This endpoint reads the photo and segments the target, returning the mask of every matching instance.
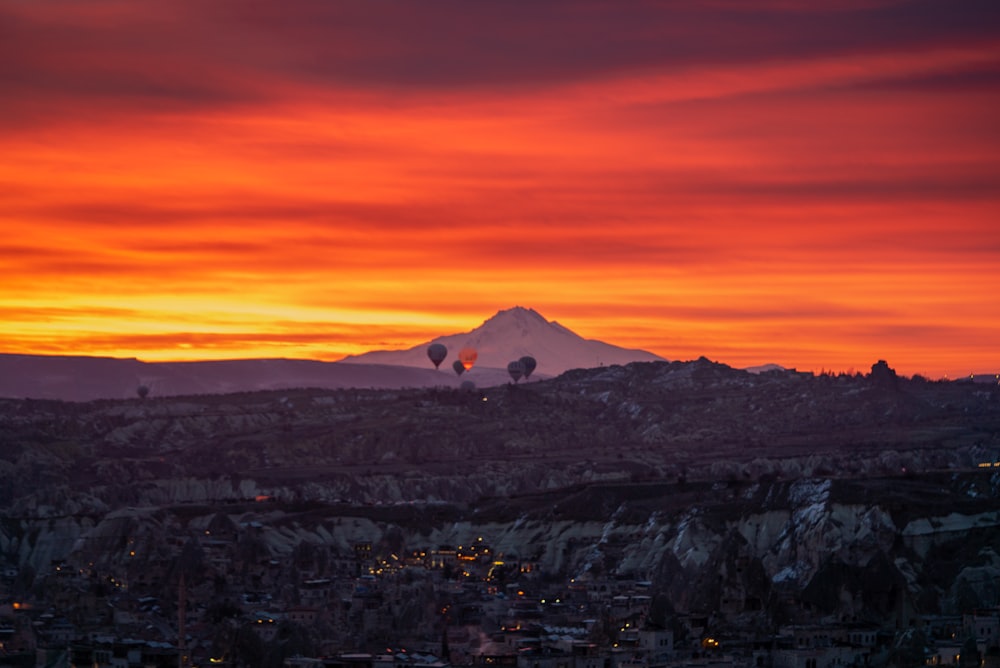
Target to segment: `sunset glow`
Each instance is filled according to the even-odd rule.
[[[994,2],[851,2],[827,12],[806,1],[663,3],[567,2],[517,3],[305,1],[295,3],[0,0],[0,352],[121,356],[148,360],[295,357],[333,360],[374,348],[402,348],[475,327],[499,309],[523,304],[583,335],[679,360],[704,356],[739,367],[773,362],[802,370],[865,370],[879,358],[906,375],[954,376],[1000,369],[1000,9]]]

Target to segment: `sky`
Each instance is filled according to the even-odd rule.
[[[508,0],[292,0],[170,0],[0,0],[0,352],[137,357],[146,361],[278,357],[332,360],[373,349],[407,348],[441,335],[471,330],[500,309],[524,305],[584,336],[681,360],[703,356],[738,367],[774,362],[801,370],[865,371],[880,358],[901,373],[941,377],[1000,371],[1000,4],[992,0],[845,0],[831,4],[804,0]]]

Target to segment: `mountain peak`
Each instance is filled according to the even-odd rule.
[[[509,319],[519,322],[535,321],[548,324],[548,321],[539,313],[531,308],[519,306],[515,306],[510,308],[498,310],[496,314],[484,321],[483,325],[492,322],[497,321],[501,322]]]
[[[426,352],[427,346],[432,343],[444,345],[448,351],[445,366],[450,365],[460,349],[468,347],[475,348],[478,354],[476,368],[505,369],[510,361],[529,355],[537,359],[537,377],[557,375],[571,368],[588,368],[639,361],[663,361],[660,357],[642,350],[630,350],[599,341],[584,339],[561,324],[548,320],[534,309],[521,306],[514,306],[497,312],[473,330],[464,333],[443,335],[407,350],[387,351],[373,351],[341,361],[356,364],[384,364],[425,367],[429,364]]]
[[[530,338],[551,327],[552,323],[547,320],[539,313],[533,309],[518,306],[507,309],[501,310],[486,320],[478,327],[468,334],[478,338],[488,335],[492,337],[509,337]],[[469,345],[477,345],[475,342]]]

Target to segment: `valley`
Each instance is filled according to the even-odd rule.
[[[753,374],[701,359],[688,362],[652,362],[570,371],[552,379],[484,388],[287,390],[75,403],[44,400],[0,400],[0,553],[5,597],[49,614],[83,638],[115,629],[176,647],[178,590],[186,591],[193,657],[252,665],[248,647],[271,647],[277,640],[245,635],[264,614],[288,637],[261,666],[300,653],[372,652],[390,643],[439,654],[443,635],[456,664],[505,654],[510,644],[544,636],[546,627],[565,627],[595,650],[632,641],[623,626],[670,634],[672,661],[692,661],[710,636],[733,666],[786,652],[789,633],[803,623],[840,634],[863,628],[882,639],[850,655],[887,666],[908,629],[919,628],[930,646],[947,642],[942,627],[961,635],[967,616],[1000,604],[1000,387],[984,384],[901,378],[880,362],[867,374],[818,376],[783,370]],[[35,647],[63,646],[50,621],[36,617]],[[462,612],[449,622],[432,612],[438,604]],[[140,600],[155,600],[159,611],[139,611]],[[94,612],[98,598],[112,617]],[[574,599],[572,607],[543,603]]]

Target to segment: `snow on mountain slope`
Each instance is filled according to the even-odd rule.
[[[362,364],[383,364],[426,367],[432,366],[427,356],[427,347],[433,343],[440,343],[448,347],[448,355],[439,368],[449,371],[461,348],[472,347],[478,351],[478,359],[469,376],[472,380],[478,368],[506,368],[507,363],[529,354],[537,360],[536,377],[554,376],[575,368],[588,368],[641,361],[663,361],[660,357],[646,351],[623,348],[595,340],[585,339],[556,322],[547,320],[533,309],[517,306],[497,313],[478,327],[466,333],[442,336],[410,349],[395,351],[375,351],[343,359],[339,363]]]

